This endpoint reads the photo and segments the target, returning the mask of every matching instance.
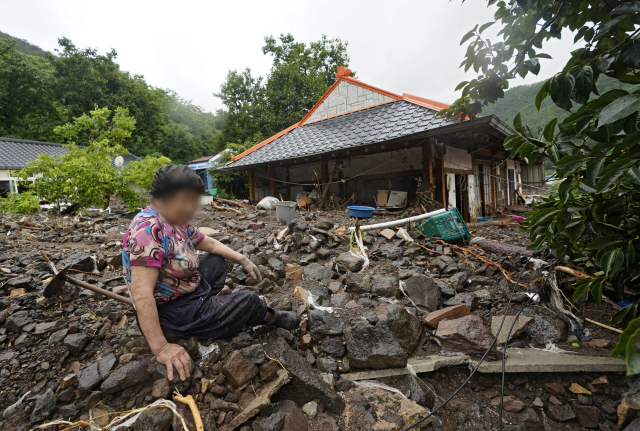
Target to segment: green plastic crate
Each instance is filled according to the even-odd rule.
[[[463,219],[456,207],[451,210],[446,212],[432,217],[428,219],[421,225],[416,228],[424,234],[424,235],[430,238],[437,234],[446,242],[456,242],[469,239],[471,236]]]

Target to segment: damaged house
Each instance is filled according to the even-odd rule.
[[[408,94],[398,95],[369,85],[349,76],[351,71],[341,66],[336,74],[337,80],[305,116],[297,123],[240,154],[232,156],[232,162],[219,169],[226,171],[248,171],[250,175],[250,198],[255,200],[271,194],[292,200],[312,192],[318,183],[322,193],[329,186],[326,196],[333,195],[339,201],[385,208],[404,207],[407,200],[433,208],[457,208],[468,222],[508,205],[515,205],[524,178],[544,179],[544,175],[533,175],[531,170],[543,172],[541,163],[530,169],[526,163],[511,159],[503,146],[504,139],[514,132],[494,114],[473,120],[448,119],[435,114],[449,105]]]

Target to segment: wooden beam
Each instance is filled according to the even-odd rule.
[[[437,174],[435,179],[436,187],[436,200],[440,201],[445,209],[447,208],[446,201],[447,196],[445,176],[444,159],[444,146],[436,146],[436,172]]]
[[[249,199],[253,201],[254,199],[255,201],[255,175],[253,170],[249,170]]]
[[[329,179],[328,162],[324,159],[321,163],[321,172],[322,192],[323,196],[326,195],[325,188],[331,187],[328,183],[332,180]]]
[[[423,171],[422,175],[423,183],[427,183],[433,186],[433,169],[431,153],[432,144],[430,142],[422,143],[422,157]],[[433,199],[433,190],[431,193],[431,199]]]
[[[270,194],[273,196],[277,196],[277,190],[275,178],[275,167],[273,166],[269,166],[270,187]]]

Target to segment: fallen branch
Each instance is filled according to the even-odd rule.
[[[20,225],[21,228],[24,229],[37,230],[41,230],[40,228],[25,226]]]
[[[224,207],[216,205],[212,203],[211,205],[214,209],[221,210],[229,211],[234,212],[238,214],[241,214],[241,211],[231,208]]]
[[[592,276],[588,274],[581,271],[575,270],[571,268],[562,266],[558,266],[555,268],[557,272],[558,271],[564,272],[571,275],[582,279],[583,278],[591,278]]]
[[[196,427],[196,431],[204,431],[203,422],[195,401],[191,395],[186,395],[188,396],[184,397],[176,390],[174,391],[174,395],[173,399],[188,406],[193,416]]]
[[[622,335],[623,331],[612,327],[593,320],[588,318],[585,318],[585,322],[586,321],[595,325],[609,330],[615,332]]]
[[[214,201],[215,201],[229,205],[236,206],[242,208],[247,208],[251,210],[252,206],[244,203],[240,203],[232,200],[223,199],[221,198],[217,198],[213,197]]]

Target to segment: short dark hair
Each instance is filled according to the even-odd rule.
[[[160,168],[155,174],[149,192],[152,198],[165,197],[176,193],[181,190],[187,189],[194,190],[200,193],[204,193],[206,189],[203,180],[191,169],[185,165],[167,165]]]

